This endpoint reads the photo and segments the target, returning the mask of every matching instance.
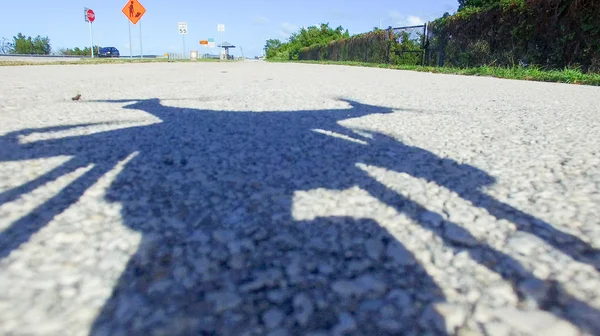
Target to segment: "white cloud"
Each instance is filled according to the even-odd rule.
[[[397,11],[391,10],[393,11],[388,12],[388,18],[383,26],[391,25],[395,27],[402,26],[411,26],[420,25],[424,24],[426,20],[420,17],[413,15],[404,15]]]
[[[291,34],[298,31],[299,29],[299,27],[290,23],[285,22],[281,24],[280,23],[280,28],[279,35],[284,38],[289,38]]]
[[[417,16],[412,16],[412,15],[407,18],[408,25],[421,25],[425,23],[424,20]]]
[[[261,25],[265,24],[269,22],[268,18],[267,18],[263,16],[257,16],[253,18],[252,22],[256,25]]]

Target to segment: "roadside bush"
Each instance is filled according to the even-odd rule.
[[[431,23],[429,27],[429,37],[431,52],[428,58],[428,64],[461,67],[468,67],[488,65],[501,66],[538,65],[544,69],[580,68],[583,72],[600,72],[600,1],[594,0],[503,0],[484,7],[467,7],[452,16],[441,18]]]
[[[321,45],[317,45],[302,49],[299,56],[299,60],[322,60],[345,61],[351,61],[377,63],[387,63],[391,42],[388,30],[379,30],[332,41],[325,46]]]

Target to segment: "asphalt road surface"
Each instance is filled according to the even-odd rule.
[[[238,62],[91,65],[87,66],[0,67],[0,335],[220,335],[600,335],[600,88],[340,66]]]

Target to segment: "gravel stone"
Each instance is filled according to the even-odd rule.
[[[277,304],[282,304],[289,296],[289,294],[282,290],[272,290],[267,293],[267,297],[272,303]]]
[[[396,242],[388,244],[386,251],[388,257],[390,257],[397,265],[402,266],[407,266],[414,265],[415,261],[412,255],[403,246]]]
[[[374,312],[379,311],[384,304],[384,302],[380,300],[366,300],[360,304],[359,310],[361,311],[368,312]]]
[[[243,240],[238,240],[230,241],[227,243],[229,251],[232,254],[244,252],[250,252],[254,251],[255,247],[254,243],[251,240],[247,239],[241,239]]]
[[[322,264],[318,266],[319,273],[320,273],[324,275],[330,275],[334,273],[336,271],[331,265],[327,264]]]
[[[263,322],[267,328],[272,329],[273,329],[279,326],[283,320],[285,316],[284,314],[281,310],[274,308],[272,308],[263,313],[262,318]]]
[[[402,331],[403,327],[401,323],[394,319],[380,319],[382,320],[377,320],[377,326],[387,332],[397,333]]]
[[[273,243],[279,245],[282,249],[287,250],[293,250],[301,247],[302,246],[299,240],[288,234],[280,234],[278,235],[272,239]]]
[[[572,336],[579,335],[577,328],[567,321],[560,320],[551,313],[537,310],[533,311],[525,311],[514,308],[500,308],[490,312],[492,316],[519,332],[529,335],[539,334],[557,336]]]
[[[386,288],[387,288],[385,284],[372,275],[368,274],[359,277],[354,280],[343,280],[335,281],[332,285],[332,290],[336,293],[343,297],[348,297],[353,296],[360,297],[370,292],[381,293],[385,292]]]
[[[407,311],[407,310],[411,309],[413,303],[411,298],[408,292],[404,291],[405,290],[394,289],[389,292],[386,298],[391,301],[399,308],[403,311]]]
[[[261,227],[258,228],[257,227],[252,235],[252,239],[257,243],[265,240],[268,238],[269,234],[267,230]]]
[[[455,225],[446,225],[445,229],[445,233],[444,235],[449,241],[453,243],[470,247],[476,246],[479,242],[465,230]]]
[[[434,227],[440,227],[443,222],[444,218],[440,215],[437,213],[429,211],[426,211],[421,214],[420,219],[421,221],[430,225]]]
[[[507,244],[507,248],[513,250],[522,255],[527,256],[531,255],[536,249],[536,245],[539,244],[538,239],[530,234],[523,232],[517,232],[509,238]]]
[[[243,254],[238,254],[233,254],[229,259],[228,264],[232,269],[239,270],[244,269],[244,268],[246,264],[246,256]]]
[[[484,327],[486,334],[492,336],[507,336],[511,335],[511,327],[508,325],[501,322],[492,322],[485,324]]]
[[[518,289],[522,296],[528,301],[531,307],[537,307],[542,303],[546,301],[550,287],[547,283],[538,279],[534,278],[530,278],[523,281],[519,284]]]
[[[235,237],[235,232],[226,230],[218,230],[213,232],[212,236],[214,240],[218,243],[222,244],[226,244],[232,241]]]
[[[221,313],[227,310],[233,309],[239,306],[242,302],[242,298],[235,293],[231,292],[213,292],[206,295],[207,300],[213,302],[215,305],[215,309],[217,313]]]
[[[294,316],[298,323],[302,326],[306,326],[308,323],[314,311],[314,304],[306,294],[300,293],[293,297]]]
[[[287,329],[282,328],[278,328],[278,329],[273,330],[266,334],[268,336],[285,336],[289,335],[289,333]]]
[[[433,326],[437,331],[452,334],[456,333],[459,327],[464,323],[467,316],[467,308],[461,305],[445,303],[434,303],[436,304],[431,304],[426,307],[420,319],[420,323],[421,327],[426,328]]]
[[[384,245],[382,241],[379,239],[373,238],[365,241],[365,248],[368,256],[376,261],[380,259],[384,250]]]
[[[191,241],[195,241],[201,244],[205,244],[209,242],[210,238],[210,237],[201,231],[196,231],[191,235],[190,239]]]
[[[338,318],[339,322],[335,326],[332,331],[333,336],[334,335],[342,335],[355,331],[357,327],[357,323],[356,322],[350,313],[346,312],[342,312],[339,316]]]
[[[278,269],[273,268],[266,271],[262,271],[254,273],[254,280],[239,287],[242,292],[248,292],[260,290],[264,288],[274,287],[281,281],[283,276],[282,272]]]

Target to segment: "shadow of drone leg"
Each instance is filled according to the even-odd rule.
[[[381,201],[395,208],[398,212],[403,213],[421,226],[442,238],[446,245],[458,253],[464,251],[468,253],[472,260],[502,276],[506,281],[510,282],[521,299],[533,300],[538,308],[553,314],[560,318],[567,320],[583,330],[596,334],[600,334],[600,311],[586,303],[572,296],[557,281],[546,281],[539,279],[521,265],[519,261],[510,256],[491,247],[481,243],[465,229],[453,222],[446,221],[438,228],[422,220],[421,215],[428,211],[425,207],[397,193],[372,178],[368,183],[359,186],[364,190]],[[452,230],[469,240],[476,242],[473,246],[461,246],[448,241],[444,234],[444,230]],[[548,290],[541,296],[537,293],[527,293],[528,286],[520,286],[525,280],[529,283],[535,283]],[[578,314],[573,314],[568,307],[577,307]],[[560,311],[555,310],[558,304]]]
[[[0,194],[0,205],[6,204],[15,200],[21,196],[29,193],[39,187],[57,179],[62,176],[69,174],[78,169],[87,165],[87,162],[74,158],[72,158],[46,173],[17,187],[5,191]]]
[[[76,203],[83,193],[111,168],[109,165],[103,164],[94,167],[79,177],[65,188],[46,202],[30,212],[30,213],[10,225],[7,229],[0,233],[0,259],[6,258],[13,251],[19,248],[22,244],[26,242],[36,233],[46,225],[57,215],[61,213],[72,205]]]

